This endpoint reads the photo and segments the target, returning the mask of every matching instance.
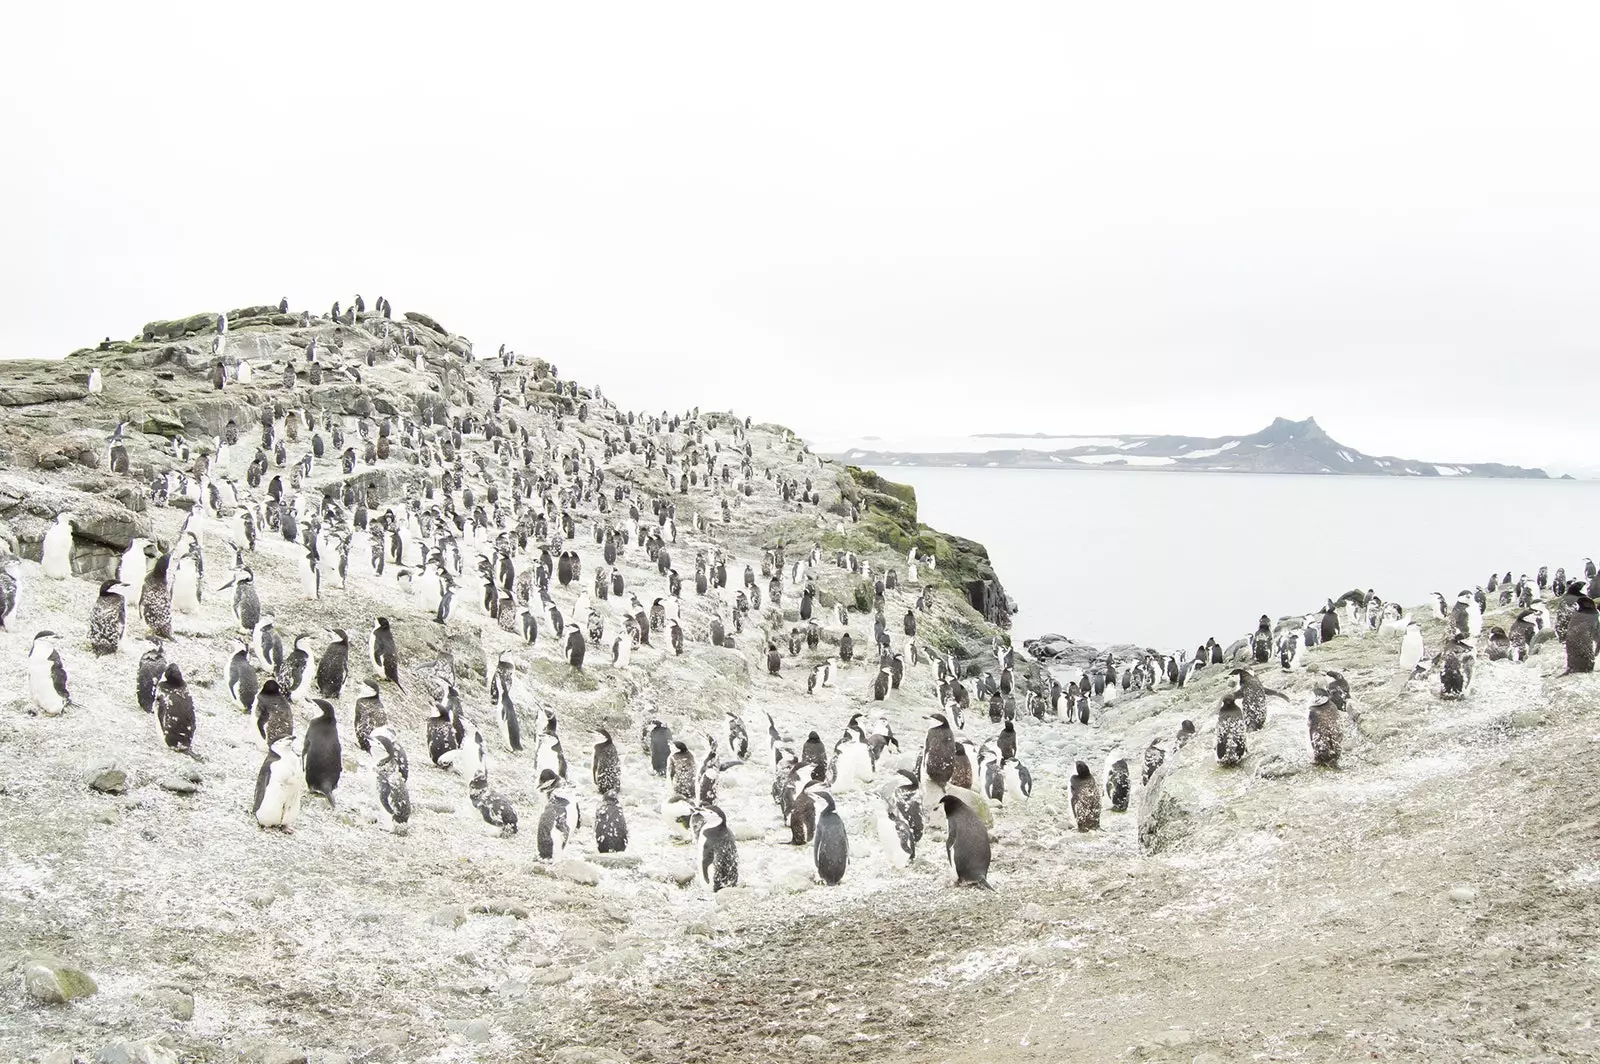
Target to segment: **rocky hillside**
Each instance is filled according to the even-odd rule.
[[[892,441],[869,437],[844,441],[818,441],[816,450],[862,466],[981,466],[1035,468],[1095,468],[1385,476],[1547,478],[1545,471],[1495,463],[1445,464],[1386,456],[1370,456],[1334,440],[1311,418],[1297,422],[1279,418],[1264,429],[1250,435],[1210,438],[1163,435],[1075,436],[1024,435],[1000,433],[966,437]]]
[[[1049,676],[1019,661],[1017,744],[1034,784],[1026,802],[973,800],[992,822],[994,893],[952,888],[937,814],[906,869],[879,839],[877,786],[917,762],[928,713],[939,710],[935,666],[902,635],[909,612],[920,648],[956,656],[967,676],[998,671],[989,646],[1004,635],[973,607],[1005,599],[980,548],[921,527],[909,492],[816,458],[789,431],[726,413],[630,414],[538,358],[469,358],[473,345],[423,315],[308,316],[245,307],[219,346],[212,313],[163,323],[56,363],[4,365],[0,392],[33,400],[5,408],[0,533],[17,553],[18,611],[0,632],[0,943],[12,991],[0,997],[0,1060],[216,1062],[908,1060],[1555,1059],[1592,1053],[1599,799],[1593,797],[1594,677],[1562,677],[1559,653],[1483,665],[1471,697],[1443,703],[1430,683],[1395,684],[1396,639],[1371,633],[1312,649],[1308,667],[1268,678],[1281,691],[1241,768],[1221,769],[1209,752],[1226,670],[1205,669],[1183,687],[1096,699],[1089,726],[1024,709]],[[251,811],[262,741],[223,681],[238,627],[224,584],[239,534],[230,513],[205,514],[212,484],[261,515],[257,544],[237,543],[279,631],[321,655],[333,626],[352,633],[351,681],[334,701],[344,751],[335,804],[308,795],[293,834],[259,828]],[[164,654],[184,670],[198,713],[192,754],[172,751],[134,696],[148,632],[134,607],[119,651],[97,657],[86,638],[98,582],[134,536],[170,551],[188,521],[207,561],[201,603],[177,615]],[[884,719],[901,741],[870,781],[835,783],[852,859],[840,885],[824,888],[772,802],[766,715],[794,749],[815,729],[830,748],[854,713]],[[638,741],[643,723],[660,718],[700,761],[731,712],[750,725],[750,761],[722,769],[717,796],[739,845],[739,886],[713,894],[693,882],[691,850]],[[544,620],[531,646],[487,613],[475,563],[505,532],[518,573],[534,570],[541,546],[578,552],[579,579],[548,585],[555,607],[571,619],[586,591],[605,634],[575,669]],[[538,752],[507,749],[487,694],[487,665],[505,652],[524,729],[553,711],[585,823],[561,862],[538,857]],[[378,575],[358,513],[363,496],[370,529],[386,510],[442,514],[462,555],[459,610],[443,625],[391,563]],[[410,756],[411,821],[401,833],[378,802],[375,759],[355,744],[353,680],[370,677],[364,636],[377,615],[393,619],[401,683],[379,682],[386,714]],[[515,836],[485,824],[464,777],[430,762],[425,728],[442,662],[452,663],[466,722],[485,734],[492,784],[520,813]],[[265,520],[272,477],[282,477],[284,507],[351,541],[345,575],[327,571],[313,600],[299,578],[304,550]],[[630,841],[625,853],[596,852],[589,760],[595,727],[617,736]],[[670,591],[641,527],[681,574],[682,654],[657,630],[618,668],[610,652],[633,592],[647,609]],[[1313,686],[1341,668],[1353,686],[1341,769],[1313,768],[1305,725]],[[1135,764],[1130,808],[1079,832],[1067,783],[1082,760],[1101,783],[1116,756]],[[38,630],[54,629],[73,703],[52,717],[29,691],[27,653]],[[906,678],[876,701],[870,656],[878,577],[893,573],[880,605]],[[70,578],[48,579],[37,561],[47,522],[64,507],[78,517]],[[598,531],[625,534],[615,565],[626,594],[594,598]],[[790,649],[802,586],[817,586],[818,647]],[[806,692],[813,667],[839,657],[847,633],[858,650],[830,685]],[[696,556],[722,552],[729,585],[696,590]],[[265,418],[286,452],[248,485]],[[1164,769],[1143,786],[1137,768],[1152,738],[1168,750]],[[976,703],[963,728],[976,746],[1001,730]],[[218,357],[253,377],[217,391],[209,378]],[[128,473],[108,471],[107,441],[123,423]],[[789,563],[775,582],[762,569],[781,546]],[[1184,718],[1200,729],[1185,747],[1171,741]],[[326,453],[293,481],[319,434]],[[336,428],[354,454],[347,471],[332,441]],[[232,420],[240,443],[213,453]],[[1443,626],[1424,621],[1430,651]]]

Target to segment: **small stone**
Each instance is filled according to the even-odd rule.
[[[383,914],[377,910],[369,909],[358,910],[354,916],[354,920],[359,923],[370,924],[381,922],[383,919]]]
[[[1196,1039],[1193,1031],[1178,1029],[1172,1029],[1158,1032],[1152,1035],[1149,1039],[1151,1044],[1168,1047],[1175,1047],[1191,1043]]]
[[[93,819],[98,823],[110,825],[115,825],[120,819],[120,812],[116,807],[111,806],[95,811]]]
[[[635,946],[611,951],[590,962],[590,968],[600,974],[619,975],[643,962],[643,951]]]
[[[692,921],[684,927],[684,935],[690,937],[712,937],[714,933],[710,925],[702,921]]]
[[[796,1046],[797,1050],[803,1054],[812,1056],[819,1055],[827,1050],[828,1044],[826,1040],[815,1034],[807,1034],[798,1039]]]
[[[1528,728],[1535,727],[1542,723],[1543,717],[1539,712],[1531,710],[1523,710],[1512,714],[1511,721],[1514,727],[1521,728]]]
[[[1463,886],[1458,886],[1451,889],[1448,894],[1449,900],[1456,904],[1467,905],[1473,903],[1476,898],[1476,890]]]
[[[608,1048],[584,1046],[569,1046],[556,1051],[553,1059],[559,1064],[628,1064],[628,1059],[616,1051]]]
[[[532,974],[530,981],[533,985],[546,986],[559,985],[570,981],[574,975],[570,968],[559,966],[553,966],[539,970]]]
[[[101,793],[120,794],[126,792],[128,785],[128,773],[113,757],[101,756],[90,760],[84,764],[80,771],[80,777],[86,786]]]
[[[601,878],[599,868],[583,860],[576,858],[567,858],[554,868],[557,876],[565,880],[583,885],[592,886],[598,885]]]
[[[472,1042],[488,1042],[492,1037],[492,1028],[490,1022],[483,1018],[477,1018],[466,1024],[462,1031],[463,1037]]]
[[[638,855],[625,853],[597,853],[591,859],[593,863],[604,868],[617,869],[633,869],[639,867],[641,863],[641,859]],[[587,1047],[569,1047],[582,1049]]]
[[[1049,912],[1042,906],[1036,903],[1030,902],[1023,905],[1017,910],[1016,917],[1024,923],[1049,923],[1052,918]]]
[[[192,994],[174,988],[166,987],[153,990],[143,995],[146,1001],[160,1008],[173,1018],[185,1022],[192,1020],[194,1014],[195,1002]]]
[[[248,904],[258,909],[265,908],[271,905],[277,896],[275,892],[268,890],[257,890],[248,892],[244,896]]]
[[[506,898],[493,898],[480,901],[473,905],[471,911],[474,913],[509,916],[521,920],[528,919],[531,915],[528,908],[515,900]]]
[[[239,1050],[239,1057],[247,1064],[307,1064],[307,1054],[302,1050],[297,1050],[283,1043],[262,1039],[246,1042]]]
[[[175,1050],[157,1040],[128,1041],[119,1039],[102,1048],[95,1056],[95,1064],[178,1064],[179,1057]]]
[[[444,906],[437,910],[428,918],[428,922],[435,926],[454,928],[467,921],[468,915],[466,905],[457,904]]]
[[[429,799],[421,802],[421,807],[430,811],[443,814],[449,814],[454,812],[455,808],[455,804],[448,801],[436,799]]]
[[[178,774],[161,779],[159,783],[160,789],[179,794],[194,794],[199,788],[199,782],[184,775]]]
[[[28,995],[41,1002],[58,1004],[95,994],[98,988],[94,980],[86,973],[47,955],[33,954],[26,958],[23,967],[23,983]]]

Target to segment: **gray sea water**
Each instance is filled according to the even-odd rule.
[[[1385,599],[1416,606],[1436,590],[1447,596],[1488,581],[1491,571],[1535,574],[1540,564],[1580,574],[1585,556],[1600,557],[1600,482],[993,469],[890,466],[876,470],[887,478],[916,488],[921,522],[984,543],[1008,592],[1021,606],[1013,625],[1018,639],[1054,632],[1096,643],[1130,642],[1170,650],[1194,647],[1211,635],[1226,643],[1254,628],[1257,617],[1308,611],[1352,588],[1372,589]]]

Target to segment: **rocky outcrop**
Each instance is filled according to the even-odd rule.
[[[76,575],[101,580],[115,574],[117,562],[134,537],[154,538],[150,518],[117,501],[113,488],[124,487],[108,479],[104,490],[88,496],[72,495],[69,501],[75,515],[73,569]],[[0,473],[0,522],[6,526],[20,556],[35,561],[41,557],[44,535],[58,514],[68,507],[69,497],[60,490],[12,473]]]

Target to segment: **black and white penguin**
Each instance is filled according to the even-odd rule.
[[[1255,731],[1264,728],[1267,720],[1266,702],[1268,697],[1276,697],[1288,703],[1288,697],[1281,692],[1265,687],[1249,668],[1242,667],[1232,670],[1238,681],[1237,699],[1244,717],[1247,730]]]
[[[731,754],[737,759],[741,761],[747,760],[749,755],[749,740],[744,720],[735,712],[729,710],[726,714],[725,731],[725,740]]]
[[[1441,685],[1441,698],[1462,698],[1470,694],[1474,675],[1476,654],[1473,645],[1462,638],[1449,643],[1435,658],[1433,666],[1439,670]]]
[[[55,633],[48,630],[37,632],[31,645],[28,660],[28,674],[29,692],[39,712],[49,717],[60,716],[71,703],[67,673],[62,659],[54,644]]]
[[[253,804],[253,814],[261,827],[275,827],[292,834],[297,819],[304,789],[304,777],[294,747],[296,740],[292,734],[284,734],[271,744],[258,773]]]
[[[696,876],[700,883],[714,893],[722,889],[738,885],[738,863],[736,842],[721,807],[710,805],[699,810],[698,851],[696,866]]]
[[[48,578],[59,580],[72,576],[73,535],[72,523],[76,517],[69,512],[61,512],[45,534],[42,543],[41,563],[44,575]]]
[[[1250,645],[1254,664],[1265,664],[1270,660],[1273,643],[1271,619],[1265,614],[1260,617],[1257,630],[1250,636]]]
[[[1594,672],[1597,650],[1600,646],[1600,617],[1597,613],[1595,600],[1587,595],[1578,597],[1576,609],[1568,613],[1566,634],[1564,638],[1567,664],[1566,674]]]
[[[1101,804],[1098,785],[1086,763],[1078,760],[1070,785],[1070,798],[1073,815],[1080,832],[1100,829]]]
[[[811,769],[811,779],[819,782],[825,779],[827,774],[828,754],[826,746],[817,732],[813,730],[808,735],[802,746],[799,760],[800,764]]]
[[[1216,753],[1219,764],[1228,767],[1238,766],[1247,752],[1246,739],[1247,728],[1243,711],[1238,704],[1237,692],[1228,692],[1223,695],[1216,726]]]
[[[226,681],[230,697],[239,708],[247,713],[252,711],[259,686],[257,675],[250,661],[249,645],[242,639],[234,639],[234,649],[227,666]]]
[[[167,662],[164,651],[164,644],[156,640],[151,640],[151,648],[145,651],[141,657],[136,674],[136,701],[140,708],[147,713],[153,713],[158,686],[165,672]]]
[[[1106,792],[1111,812],[1120,813],[1127,811],[1131,786],[1129,767],[1126,758],[1119,758],[1111,763],[1106,774]]]
[[[560,862],[572,838],[582,826],[581,810],[576,798],[565,792],[563,779],[553,771],[547,769],[541,773],[538,787],[546,796],[546,803],[542,811],[536,833],[536,844],[539,858]]]
[[[311,663],[311,656],[307,645],[310,639],[308,634],[302,633],[295,637],[291,650],[275,672],[280,689],[293,701],[300,701],[309,697],[315,673]]]
[[[469,798],[486,823],[499,829],[501,836],[507,836],[517,834],[518,818],[514,808],[508,799],[490,788],[486,769],[474,774],[469,787]]]
[[[565,656],[568,664],[575,669],[581,669],[586,653],[586,641],[582,632],[579,628],[574,627],[566,635]]]
[[[8,554],[0,546],[0,630],[6,630],[14,620],[18,604],[19,583],[17,574],[20,566],[19,560]]]
[[[177,663],[169,663],[158,685],[155,707],[155,715],[167,746],[173,750],[189,751],[196,728],[196,718],[193,700],[187,689],[181,670]]]
[[[332,640],[320,656],[315,673],[315,683],[322,697],[330,700],[338,698],[342,691],[348,671],[348,637],[342,628],[329,629]]]
[[[293,714],[291,701],[282,691],[276,679],[270,678],[262,683],[255,700],[255,716],[257,731],[270,750],[279,740],[293,733]]]
[[[399,665],[394,636],[389,620],[384,617],[377,617],[369,636],[369,657],[373,667],[379,671],[381,675],[402,690],[399,674]]]
[[[342,749],[338,733],[335,709],[332,703],[323,698],[314,698],[310,700],[316,714],[309,723],[305,737],[302,757],[307,788],[310,792],[320,794],[328,800],[330,807],[334,805],[334,791],[338,784],[342,770]]]
[[[594,825],[597,853],[617,853],[626,851],[628,840],[628,829],[625,816],[616,789],[602,791],[601,798],[594,817]]]
[[[460,748],[461,737],[458,733],[458,722],[452,714],[448,697],[435,704],[433,715],[426,719],[426,731],[430,760],[436,765],[445,767],[445,757]]]
[[[521,752],[523,748],[518,712],[514,702],[510,683],[497,686],[497,713],[500,735],[504,746],[511,752]]]
[[[98,657],[115,653],[126,628],[126,596],[133,590],[115,579],[102,582],[97,600],[91,610],[89,621],[89,639],[92,650]]]
[[[670,729],[661,721],[655,720],[645,724],[645,743],[647,752],[651,760],[652,771],[658,776],[668,776],[669,762],[673,752],[673,742]]]
[[[1327,696],[1319,696],[1311,705],[1308,717],[1308,724],[1313,763],[1320,766],[1334,768],[1338,767],[1342,746],[1343,733],[1337,707]]]
[[[986,890],[992,890],[987,878],[991,857],[991,851],[987,828],[972,808],[955,795],[947,794],[940,799],[947,823],[946,851],[949,863],[958,884],[970,884]]]
[[[361,680],[357,686],[357,694],[354,705],[354,728],[358,747],[365,752],[372,752],[371,743],[372,737],[377,730],[387,726],[387,715],[382,703],[376,683],[370,680]]]
[[[932,714],[927,718],[935,724],[928,730],[925,740],[922,761],[922,772],[930,782],[942,787],[950,783],[956,754],[956,745],[949,721],[943,714]]]
[[[849,851],[847,829],[844,821],[837,811],[833,796],[826,790],[814,792],[815,812],[815,828],[813,836],[813,863],[818,876],[825,885],[834,886],[843,880],[849,861]]]
[[[696,760],[685,743],[679,739],[672,742],[673,751],[669,757],[666,774],[669,780],[670,793],[672,797],[691,803],[696,802]]]
[[[601,795],[612,794],[620,791],[622,780],[620,754],[608,730],[599,727],[595,733],[599,741],[594,744],[591,766],[591,776],[596,789]]]
[[[241,629],[246,632],[252,632],[260,621],[261,613],[259,598],[253,579],[253,573],[249,568],[241,567],[233,572],[231,579],[218,591],[233,587],[232,610]]]
[[[152,635],[162,639],[170,639],[172,635],[172,598],[168,575],[171,562],[171,553],[160,555],[151,572],[145,577],[140,596],[140,608],[141,616]]]
[[[405,832],[411,814],[406,753],[391,728],[384,726],[375,729],[370,736],[371,741],[377,745],[379,757],[376,767],[376,778],[380,804],[389,815],[396,833]]]

